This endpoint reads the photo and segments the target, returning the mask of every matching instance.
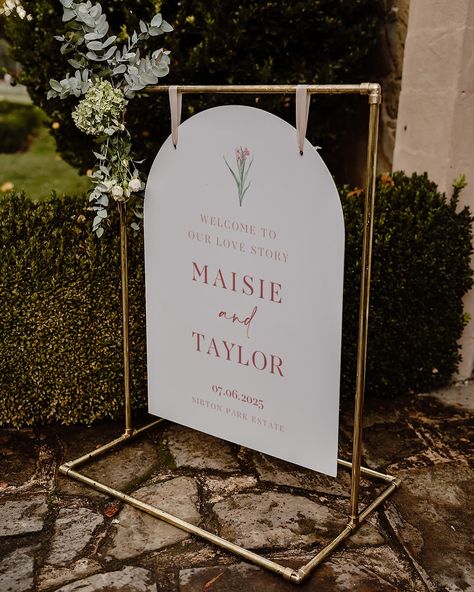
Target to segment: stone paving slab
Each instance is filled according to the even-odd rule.
[[[132,441],[119,449],[102,457],[89,466],[85,466],[81,471],[89,477],[118,490],[126,490],[148,477],[158,463],[159,457],[157,448],[150,441],[141,439]],[[69,478],[61,476],[59,480],[59,487],[61,492],[71,495],[86,495],[93,498],[106,499],[105,495],[95,490]],[[89,452],[95,448],[89,445],[85,450]],[[75,456],[79,457],[80,453]]]
[[[95,573],[101,572],[103,568],[100,563],[92,559],[84,558],[65,566],[60,567],[49,565],[44,566],[39,573],[38,580],[38,591],[43,592],[51,590],[55,590],[59,587],[72,581],[82,580]]]
[[[63,451],[62,462],[70,461],[81,456],[110,441],[115,439],[123,434],[123,422],[117,422],[105,421],[101,423],[101,430],[95,429],[95,426],[85,427],[87,426],[58,426],[55,432],[62,445]]]
[[[46,501],[46,495],[42,494],[34,494],[29,496],[12,499],[0,500],[0,537],[8,536],[21,535],[38,532],[42,530],[44,523],[44,519],[48,509]]]
[[[229,472],[233,472],[239,469],[239,464],[233,452],[233,446],[225,441],[208,435],[201,432],[184,427],[174,425],[165,432],[164,440],[173,458],[177,468],[187,467],[197,469],[209,469],[214,471]]]
[[[286,486],[329,495],[349,497],[350,493],[350,472],[339,468],[337,480],[332,478],[297,466],[293,464],[259,453],[254,453],[253,458],[256,469],[261,480],[277,485]]]
[[[317,542],[328,542],[344,527],[346,520],[324,505],[301,496],[292,495],[287,493],[265,492],[256,494],[238,494],[231,498],[215,504],[213,509],[219,522],[219,535],[239,545],[249,549],[264,548],[281,548],[300,543],[308,545]]]
[[[152,575],[148,570],[138,567],[128,566],[119,571],[107,572],[93,575],[79,581],[68,584],[57,589],[55,592],[156,592],[156,584],[153,582]]]
[[[34,548],[20,548],[5,556],[0,562],[0,590],[3,592],[28,592],[33,589],[34,581]]]
[[[375,517],[371,516],[368,521],[362,524],[356,532],[352,534],[350,538],[348,538],[345,544],[347,547],[370,546],[376,546],[385,544],[387,542],[388,538]]]
[[[125,559],[136,556],[174,544],[188,537],[187,533],[130,506],[124,506],[117,518],[118,523],[111,538],[108,554],[117,559]],[[198,496],[197,487],[195,481],[188,477],[179,477],[168,481],[144,487],[134,492],[133,496],[162,510],[194,524],[200,523],[200,515],[197,508]]]
[[[102,524],[104,520],[102,516],[91,510],[85,507],[81,507],[63,508],[59,511],[55,524],[53,536],[50,545],[50,550],[46,559],[46,563],[57,566],[63,566],[68,564],[74,560],[85,548],[91,539],[92,535],[96,528]]]
[[[401,488],[391,500],[398,513],[398,534],[410,553],[435,582],[438,586],[443,586],[451,592],[474,590],[474,497],[473,493],[474,471],[465,464],[453,463],[445,463],[433,466],[401,474],[402,482]]]
[[[207,493],[208,502],[211,504],[221,501],[225,498],[240,492],[243,490],[253,489],[257,484],[257,480],[253,475],[237,476],[228,476],[224,478],[212,475],[202,480],[203,486]]]

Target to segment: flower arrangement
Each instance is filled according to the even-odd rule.
[[[61,44],[61,54],[70,54],[69,63],[75,71],[59,81],[51,79],[47,99],[64,99],[72,95],[80,100],[71,115],[78,129],[94,137],[99,149],[93,153],[98,161],[91,174],[93,187],[89,195],[91,207],[95,214],[92,226],[93,231],[99,238],[104,232],[104,224],[109,214],[110,203],[128,201],[133,194],[138,195],[144,188],[144,183],[131,153],[131,138],[125,123],[126,106],[135,94],[147,86],[157,84],[159,79],[169,72],[169,52],[159,48],[146,56],[140,53],[140,44],[151,37],[172,31],[171,25],[164,20],[160,14],[156,14],[149,24],[139,21],[140,32],[134,31],[126,41],[120,42],[118,37],[109,33],[109,24],[100,3],[60,0],[63,7],[63,20],[68,26],[67,34],[55,37]],[[138,219],[143,217],[143,208],[141,199],[134,207],[134,212]],[[135,220],[131,228],[138,229],[139,225]]]
[[[249,148],[241,146],[235,149],[235,156],[237,168],[236,172],[231,168],[224,155],[224,160],[236,183],[238,193],[239,205],[242,206],[243,199],[252,181],[247,182],[248,175],[253,161],[253,156],[249,163],[248,159],[250,156]]]

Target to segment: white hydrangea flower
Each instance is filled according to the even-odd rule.
[[[123,201],[123,189],[121,186],[117,185],[116,185],[114,186],[113,186],[111,191],[113,198],[117,201]]]
[[[83,98],[72,112],[72,116],[77,128],[89,135],[99,136],[105,133],[111,135],[117,131],[122,131],[124,128],[122,121],[127,101],[120,89],[114,89],[109,81],[99,79],[90,86]]]
[[[134,178],[129,182],[128,187],[131,192],[136,192],[140,190],[141,188],[141,183],[139,179],[138,178]]]

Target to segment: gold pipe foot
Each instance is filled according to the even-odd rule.
[[[303,570],[299,569],[301,570],[293,570],[288,579],[291,582],[295,584],[300,584],[303,580],[305,576],[305,574],[303,574],[299,573]]]
[[[348,525],[351,529],[353,531],[357,530],[357,529],[360,525],[360,523],[359,516],[351,516],[350,521],[349,519]]]

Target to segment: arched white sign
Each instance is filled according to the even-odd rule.
[[[266,111],[244,106],[222,106],[195,115],[180,126],[176,150],[169,137],[158,153],[150,173],[145,198],[145,245],[149,410],[153,414],[300,465],[334,476],[337,471],[337,459],[344,246],[344,225],[339,197],[331,176],[316,150],[306,141],[304,154],[300,156],[294,127]]]

